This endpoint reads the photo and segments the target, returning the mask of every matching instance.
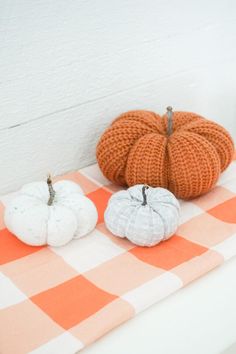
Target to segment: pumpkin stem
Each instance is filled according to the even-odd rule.
[[[47,182],[49,191],[49,196],[48,203],[47,203],[50,207],[53,203],[54,199],[56,193],[52,186],[52,181],[50,173],[47,178]]]
[[[149,186],[148,185],[144,185],[142,188],[143,201],[141,205],[145,206],[147,203],[147,196],[145,192],[145,190],[149,188]]]
[[[173,110],[172,112],[173,108],[170,106],[168,106],[167,109],[168,124],[167,128],[167,132],[168,136],[172,134],[173,126]]]

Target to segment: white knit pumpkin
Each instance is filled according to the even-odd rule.
[[[4,216],[4,220],[7,228],[22,241],[30,245],[37,246],[47,244],[53,246],[60,246],[65,244],[73,238],[80,238],[93,230],[97,222],[98,214],[95,206],[92,201],[83,195],[83,192],[79,185],[71,181],[66,180],[56,182],[53,186],[49,178],[48,183],[44,182],[34,182],[23,186],[19,193],[6,207]]]
[[[178,226],[179,220],[180,206],[178,201],[172,193],[166,189],[162,188],[154,188],[144,185],[139,184],[113,194],[109,201],[104,217],[107,228],[115,235],[123,238],[125,237],[137,245],[142,246],[153,246],[159,243],[160,241],[165,240],[172,236],[175,232]]]

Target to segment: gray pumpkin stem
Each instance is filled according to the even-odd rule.
[[[173,130],[173,110],[172,112],[173,108],[170,106],[168,106],[167,109],[167,116],[168,120],[167,131],[168,136],[172,134]]]
[[[149,186],[148,185],[144,185],[142,188],[143,201],[141,205],[145,206],[147,203],[147,196],[145,192],[145,190],[149,188]]]
[[[49,173],[47,180],[48,187],[49,193],[49,197],[47,205],[51,206],[53,203],[55,196],[56,193],[52,186],[52,181],[51,176]]]

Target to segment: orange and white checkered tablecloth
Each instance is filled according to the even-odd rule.
[[[0,347],[0,354],[23,354],[27,353],[42,354],[73,354],[109,331],[175,291],[236,255],[236,160],[234,160],[220,178],[216,187],[209,193],[191,201],[181,201],[181,224],[176,234],[171,239],[151,248],[136,247],[127,240],[114,237],[106,228],[103,221],[103,216],[108,200],[117,187],[109,183],[101,174],[97,164],[55,179],[69,179],[79,183],[89,198],[96,204],[99,214],[98,226],[91,234],[79,240],[74,240],[62,248],[46,247],[33,247],[23,244],[5,228],[3,220],[4,205],[15,193],[0,197]]]

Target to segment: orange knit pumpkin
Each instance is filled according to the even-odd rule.
[[[172,107],[167,107],[167,113],[162,117],[150,111],[130,111],[119,116],[103,134],[97,146],[97,160],[103,174],[114,183],[131,186],[137,184],[147,184],[154,187],[159,186],[168,189],[180,198],[187,199],[195,197],[207,192],[214,186],[221,172],[228,166],[232,159],[234,151],[233,142],[228,132],[221,126],[194,113],[184,112],[172,112]]]

